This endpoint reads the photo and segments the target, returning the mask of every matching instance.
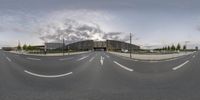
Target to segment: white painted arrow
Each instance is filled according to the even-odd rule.
[[[101,56],[100,62],[102,66],[103,65],[104,57]]]

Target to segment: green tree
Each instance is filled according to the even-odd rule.
[[[17,50],[21,50],[22,49],[20,43],[17,47]]]
[[[23,46],[23,50],[27,50],[27,45],[25,43]]]
[[[186,50],[187,48],[185,44],[183,47],[183,50]]]
[[[181,45],[179,43],[176,48],[176,50],[180,50],[181,49]]]
[[[167,47],[164,47],[163,50],[167,50]]]
[[[163,47],[162,50],[165,50],[165,47]]]
[[[174,45],[172,45],[171,48],[171,50],[175,51],[174,50],[176,49]]]
[[[171,49],[169,45],[167,48],[167,50],[170,50]]]
[[[27,48],[27,50],[32,50],[32,46],[30,44]]]

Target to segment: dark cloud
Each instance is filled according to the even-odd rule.
[[[82,24],[74,20],[70,19],[65,19],[65,22],[59,23],[59,25],[55,24],[57,23],[52,23],[40,28],[40,31],[37,33],[40,33],[40,39],[44,40],[45,41],[57,42],[61,42],[63,38],[65,39],[67,43],[70,43],[78,41],[90,39],[95,40],[104,40],[108,39],[113,40],[120,40],[124,41],[128,40],[126,38],[122,38],[121,35],[124,33],[120,32],[109,32],[107,33],[101,30],[100,26],[97,24],[90,25],[86,24]]]
[[[74,20],[68,19],[66,19],[65,22],[59,24],[63,25],[59,27],[56,23],[51,23],[51,24],[46,26],[46,28],[41,28],[39,34],[40,32],[41,37],[39,37],[43,40],[48,41],[56,41],[58,42],[61,41],[64,37],[67,43],[68,41],[69,43],[81,40],[87,39],[91,39],[93,35],[98,34],[102,34],[100,33],[101,31],[98,27],[86,25],[87,24],[81,24]]]

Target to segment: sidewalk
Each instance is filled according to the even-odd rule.
[[[25,52],[9,51],[11,52],[9,53],[21,54],[26,55],[39,56],[63,56],[63,53],[54,53],[40,54],[32,54]],[[87,53],[92,51],[85,51],[83,52],[72,52],[68,54],[69,53],[64,53],[64,56],[69,55],[73,55]]]
[[[192,54],[195,52],[180,52],[182,53],[170,54],[153,54],[151,55],[147,54],[149,55],[145,54],[132,54],[132,58],[134,59],[141,60],[148,60],[152,61],[165,60],[179,57]],[[125,57],[128,57],[129,59],[130,55],[129,53],[125,53],[113,52],[109,52],[109,53]]]

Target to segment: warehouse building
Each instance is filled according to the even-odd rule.
[[[73,43],[66,45],[66,47],[65,48],[69,50],[76,51],[83,51],[92,50],[99,51],[97,50],[112,51],[130,51],[130,47],[132,51],[133,50],[139,50],[140,48],[139,46],[132,44],[120,41],[112,40],[101,41],[85,40],[86,41],[81,41]]]
[[[45,43],[46,49],[49,50],[57,50],[63,48],[63,43]]]

